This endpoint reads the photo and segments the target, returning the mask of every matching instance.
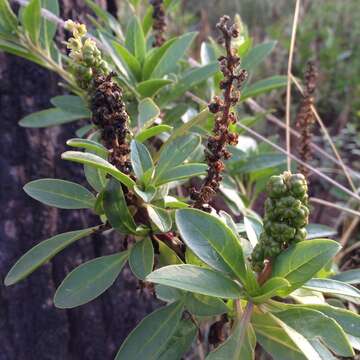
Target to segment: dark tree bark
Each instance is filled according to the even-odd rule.
[[[18,284],[5,288],[3,282],[5,275],[16,260],[26,251],[39,242],[55,234],[95,225],[100,221],[86,211],[70,211],[54,209],[40,204],[26,195],[22,190],[23,185],[32,180],[45,177],[61,178],[81,182],[80,167],[60,160],[66,139],[74,136],[75,124],[45,129],[24,129],[17,125],[18,120],[29,113],[50,107],[49,98],[62,92],[57,85],[59,79],[53,74],[25,60],[0,53],[0,98],[1,120],[0,157],[1,204],[0,253],[0,360],[111,360],[122,341],[143,316],[152,310],[154,302],[148,295],[139,293],[137,289],[137,282],[126,267],[112,288],[95,301],[76,309],[60,310],[54,307],[52,299],[56,288],[68,272],[81,263],[98,256],[121,250],[121,239],[115,235],[104,236],[100,235],[82,240],[65,250],[52,261]],[[78,6],[76,1],[63,0],[62,4],[63,18],[77,18],[83,5]]]

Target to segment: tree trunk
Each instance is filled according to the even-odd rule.
[[[106,237],[101,235],[82,240],[66,249],[52,261],[21,282],[8,288],[3,287],[3,279],[14,262],[26,251],[41,241],[55,234],[96,225],[100,221],[86,211],[58,210],[42,205],[29,197],[21,190],[25,183],[38,178],[51,177],[83,182],[83,176],[79,175],[81,167],[59,160],[67,138],[74,137],[75,124],[45,129],[24,129],[17,125],[18,120],[29,113],[50,107],[49,97],[60,94],[62,90],[57,86],[58,78],[53,74],[25,60],[0,53],[0,102],[2,131],[0,143],[1,187],[0,199],[2,210],[0,253],[0,360],[87,360],[112,359],[122,341],[143,316],[152,310],[154,303],[150,297],[137,291],[137,282],[126,267],[112,288],[100,297],[88,304],[72,310],[60,310],[55,308],[52,301],[55,289],[70,270],[84,261],[117,251],[121,248],[121,239],[113,236]],[[62,9],[64,18],[76,18],[80,8],[75,1],[63,0]]]

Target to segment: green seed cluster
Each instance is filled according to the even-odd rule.
[[[267,185],[267,191],[268,197],[265,203],[265,213],[263,231],[260,236],[259,242],[255,247],[251,256],[252,266],[255,271],[259,272],[264,268],[264,259],[271,259],[275,257],[290,244],[305,240],[307,236],[307,232],[305,228],[308,223],[309,211],[308,204],[307,183],[305,177],[301,174],[292,174],[289,172],[285,172],[281,175],[271,177]]]
[[[95,41],[89,38],[84,39],[87,32],[86,26],[83,24],[76,23],[69,19],[65,24],[66,29],[72,32],[73,36],[67,40],[67,48],[70,49],[70,57],[73,61],[71,64],[71,70],[74,75],[79,86],[83,89],[88,90],[94,76],[97,75],[107,75],[109,71],[107,64],[102,58],[102,55],[100,51],[97,47]]]

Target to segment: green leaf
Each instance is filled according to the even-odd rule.
[[[80,209],[93,208],[95,203],[95,197],[91,192],[79,184],[68,181],[57,179],[40,179],[27,183],[23,188],[26,193],[33,198],[47,205],[64,209]]]
[[[172,81],[167,79],[149,79],[151,80],[146,80],[137,84],[136,89],[141,96],[144,97],[153,97],[160,89],[169,84],[173,82]]]
[[[41,23],[41,31],[40,35],[41,37],[41,42],[45,48],[49,50],[51,48],[52,42],[56,32],[57,24],[43,17]],[[56,16],[60,16],[59,15],[60,10],[58,0],[41,0],[41,6],[42,8],[47,10]]]
[[[133,54],[140,63],[144,62],[146,51],[146,47],[144,35],[142,27],[139,20],[137,16],[134,16],[130,21],[129,25],[127,29],[125,44],[126,48]]]
[[[143,142],[150,138],[160,134],[161,133],[165,132],[169,132],[173,129],[171,126],[167,125],[157,125],[141,131],[135,136],[135,138],[137,141],[142,143]]]
[[[104,170],[115,178],[129,188],[132,188],[136,183],[128,176],[123,173],[114,166],[107,161],[98,156],[94,154],[74,151],[66,151],[61,156],[62,159],[79,163],[88,165],[97,169]]]
[[[246,215],[244,215],[244,224],[246,233],[249,240],[252,246],[255,247],[258,242],[261,233],[263,229],[262,223],[259,220],[259,219],[254,216],[250,214]]]
[[[39,39],[40,32],[41,12],[41,4],[40,0],[31,0],[28,4],[23,10],[22,19],[23,25],[26,31],[33,43],[37,43]]]
[[[128,251],[123,252],[97,258],[82,264],[69,273],[60,285],[57,290],[54,297],[54,303],[56,307],[64,309],[77,307],[93,300],[103,293],[113,284],[120,273],[128,257]]]
[[[349,301],[360,305],[360,290],[353,286],[336,280],[328,279],[315,279],[308,280],[304,286],[304,288],[329,294]]]
[[[181,320],[178,325],[174,334],[170,340],[166,343],[165,347],[162,352],[158,356],[156,360],[180,360],[190,347],[196,338],[197,328],[193,321],[189,319],[190,320]]]
[[[218,298],[204,295],[203,294],[187,293],[185,301],[185,308],[192,314],[196,316],[213,316],[223,314],[227,312],[228,308],[222,300]]]
[[[180,321],[183,310],[183,302],[176,302],[167,306],[157,310],[144,318],[130,334],[125,340],[121,346],[114,360],[133,359],[141,359],[156,360],[158,357],[165,349],[167,343],[175,333],[178,325]]]
[[[158,256],[158,266],[162,267],[165,266],[175,264],[180,264],[184,263],[182,261],[175,252],[174,250],[173,250],[162,242],[158,240],[159,252],[160,252]]]
[[[146,208],[147,208],[147,212],[149,217],[152,222],[160,232],[167,232],[171,230],[172,224],[172,220],[170,214],[167,210],[151,205],[147,205]]]
[[[103,20],[105,24],[107,24],[112,31],[116,34],[118,38],[122,39],[124,38],[122,29],[120,24],[119,21],[108,12],[104,10],[97,4],[94,1],[90,0],[85,0],[86,5],[90,7],[92,11],[96,14],[98,18]]]
[[[136,141],[137,140],[132,140],[130,145],[131,149],[131,161],[133,169],[135,174],[138,179],[146,184],[150,179],[153,173],[153,169],[154,167],[152,159],[150,154],[145,145]]]
[[[281,292],[281,296],[285,296],[301,286],[310,279],[338,252],[340,245],[335,241],[323,239],[315,239],[317,240],[305,241],[291,246],[277,257],[273,267],[272,276],[285,278],[292,285],[289,289]]]
[[[241,66],[248,71],[251,71],[268,56],[275,46],[276,45],[276,41],[271,41],[269,42],[260,44],[251,49],[247,54],[242,60]]]
[[[297,346],[288,335],[273,318],[269,313],[265,314],[253,314],[252,319],[252,324],[255,330],[257,340],[265,350],[268,353],[276,360],[306,360],[306,358]]]
[[[235,326],[236,327],[232,330],[232,334],[228,337],[226,341],[224,342],[207,356],[205,360],[250,360],[254,359],[254,352],[256,344],[256,339],[253,328],[249,322],[245,322],[243,317]]]
[[[332,351],[341,356],[353,356],[354,354],[351,346],[348,341],[344,332],[340,325],[334,320],[320,312],[312,309],[298,308],[290,308],[286,310],[276,313],[276,317],[309,340],[313,340],[320,338]]]
[[[8,0],[0,0],[0,22],[1,26],[5,28],[6,30],[10,32],[16,30],[17,28],[18,23],[16,15],[15,15],[10,6]]]
[[[109,34],[99,31],[99,38],[101,41],[103,47],[106,52],[110,57],[112,61],[117,69],[120,75],[118,76],[121,81],[133,92],[135,90],[132,85],[135,81],[130,70],[118,55],[113,47],[111,43],[113,41],[113,37],[108,35]]]
[[[101,144],[95,141],[87,139],[79,138],[73,138],[68,140],[67,140],[66,144],[69,146],[77,148],[83,148],[87,150],[92,151],[97,154],[103,158],[105,158],[109,155],[109,151]]]
[[[84,169],[84,174],[88,183],[95,189],[98,193],[104,190],[108,181],[107,174],[105,171],[85,164],[83,167]],[[94,148],[91,150],[88,144],[85,152],[94,154],[102,158],[106,161],[108,157],[108,154],[105,155],[103,150],[99,150]],[[100,132],[96,131],[89,135],[89,140],[93,141],[101,146],[100,142],[101,136]]]
[[[157,186],[168,183],[173,181],[185,179],[206,174],[206,171],[208,167],[206,164],[194,163],[179,165],[166,171],[166,169],[163,173],[157,180],[156,183]]]
[[[336,230],[328,226],[320,224],[308,224],[306,228],[308,235],[307,234],[307,239],[323,238],[333,236],[337,234]]]
[[[141,80],[141,73],[142,71],[140,63],[136,57],[131,53],[130,54],[129,50],[116,41],[112,41],[111,43],[115,51],[120,58],[124,65],[131,71],[133,75],[137,80]]]
[[[84,115],[75,114],[64,111],[58,108],[51,108],[46,110],[38,111],[26,116],[20,120],[19,125],[23,127],[32,128],[40,128],[53,126],[60,125],[71,122],[77,120],[85,118]]]
[[[144,190],[140,189],[136,184],[133,189],[136,194],[145,202],[148,203],[150,203],[156,194],[157,190],[155,187],[151,186],[146,187],[146,189]]]
[[[138,123],[139,129],[147,128],[150,127],[159,116],[160,114],[160,110],[159,108],[154,102],[151,98],[145,98],[139,102],[138,109]]]
[[[89,124],[82,126],[76,130],[75,134],[80,138],[84,138],[93,128],[94,130],[94,125],[90,124]]]
[[[56,107],[67,113],[76,114],[85,118],[89,118],[91,117],[91,113],[87,106],[87,105],[81,97],[72,95],[62,95],[51,98],[50,102]]]
[[[272,168],[283,164],[286,162],[286,158],[284,155],[273,153],[268,154],[256,154],[248,156],[243,164],[239,164],[235,163],[234,169],[232,172],[236,174],[250,173],[256,171]]]
[[[130,233],[135,233],[137,227],[131,214],[128,208],[121,185],[118,181],[114,179],[110,179],[107,185],[103,195],[103,205],[106,216],[111,226],[120,232],[125,234]]]
[[[212,267],[218,270],[232,275],[236,275],[245,285],[247,281],[247,272],[245,260],[240,242],[230,228],[223,223],[219,218],[196,209],[181,209],[176,211],[175,217],[177,226],[181,236],[186,245],[203,261]]]
[[[137,241],[131,249],[129,259],[129,264],[132,271],[140,280],[145,280],[145,277],[152,271],[154,263],[154,250],[150,238],[146,238],[140,241]]]
[[[161,97],[159,101],[161,106],[163,106],[179,98],[180,97],[193,87],[204,81],[208,79],[218,71],[218,62],[212,63],[199,68],[193,69],[188,72],[177,81],[166,94]]]
[[[259,291],[260,295],[252,296],[252,300],[254,303],[258,303],[260,304],[271,298],[277,294],[281,289],[285,289],[291,286],[290,285],[290,284],[286,279],[278,277],[272,277],[267,281],[260,287]]]
[[[163,55],[158,61],[151,74],[151,78],[161,78],[165,75],[170,73],[174,71],[179,60],[181,60],[191,45],[197,34],[196,32],[190,32],[179,37],[167,48]]]
[[[272,90],[286,86],[287,82],[287,76],[274,76],[255,82],[254,84],[246,86],[242,91],[241,94],[241,101],[243,101],[248,98],[253,97],[272,91]]]
[[[145,80],[149,79],[155,67],[168,49],[177,39],[178,38],[172,38],[165,42],[162,46],[158,48],[154,48],[148,53],[143,66],[143,79]]]
[[[235,282],[221,273],[210,269],[203,268],[196,266],[195,265],[183,265],[172,265],[160,268],[147,276],[146,280],[155,283],[165,285],[179,289],[210,296],[232,299],[240,298],[243,294],[242,288]]]
[[[328,304],[324,305],[320,304],[311,304],[307,305],[300,305],[298,306],[319,311],[329,317],[334,319],[343,329],[347,333],[352,335],[356,337],[360,337],[360,316],[354,312],[344,309],[328,305]]]
[[[42,66],[44,66],[45,65],[42,59],[30,52],[24,47],[6,40],[0,38],[0,49],[6,52],[26,59]]]
[[[178,137],[173,141],[166,143],[161,149],[160,157],[155,170],[155,175],[154,180],[155,182],[161,177],[164,172],[179,165],[189,157],[196,149],[200,144],[201,140],[200,136],[192,134],[182,136]]]
[[[307,339],[301,334],[290,327],[278,318],[271,314],[270,315],[280,326],[291,339],[297,346],[305,356],[308,360],[322,360],[319,354],[318,353]]]
[[[355,285],[360,284],[360,269],[353,269],[355,270],[350,270],[338,273],[338,274],[332,276],[331,279],[343,282],[353,285]]]
[[[4,282],[6,286],[12,285],[25,278],[33,272],[39,267],[48,261],[61,251],[66,247],[76,241],[91,234],[100,228],[98,226],[85,229],[68,232],[56,235],[38,244],[23,255],[13,266],[5,278]]]

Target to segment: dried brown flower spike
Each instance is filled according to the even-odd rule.
[[[299,152],[299,156],[301,160],[307,163],[311,158],[311,150],[310,145],[312,133],[311,132],[312,125],[314,122],[314,116],[312,110],[312,106],[314,102],[314,93],[316,88],[316,84],[317,74],[315,66],[313,62],[308,62],[306,71],[305,72],[305,89],[299,111],[298,112],[296,122],[296,126],[299,128],[301,136],[299,140],[299,144],[298,148]],[[309,170],[303,165],[299,164],[298,167],[298,171],[301,172],[307,179],[309,174]]]
[[[100,128],[102,139],[106,148],[110,150],[110,157],[109,161],[121,171],[126,174],[131,173],[131,163],[129,159],[130,148],[127,140],[127,136],[129,132],[128,127],[129,117],[126,111],[124,102],[122,100],[122,90],[112,79],[115,73],[111,73],[107,76],[99,75],[94,78],[94,93],[91,100],[92,120],[94,124]]]
[[[163,0],[150,0],[150,3],[153,7],[153,12],[152,16],[153,20],[153,25],[152,27],[155,39],[153,43],[153,47],[160,47],[165,41],[164,33],[166,28],[165,10],[163,2]]]
[[[220,87],[223,91],[223,98],[215,97],[209,105],[209,111],[215,114],[215,124],[213,130],[214,135],[209,137],[207,146],[206,155],[208,166],[208,172],[200,191],[192,190],[191,198],[195,201],[193,207],[209,211],[208,204],[219,188],[222,177],[221,173],[224,169],[223,159],[229,159],[231,156],[230,152],[226,149],[227,145],[236,145],[238,140],[237,134],[229,132],[229,125],[236,122],[235,114],[231,111],[231,107],[235,105],[239,100],[240,96],[240,87],[247,77],[247,71],[240,68],[240,59],[236,54],[236,50],[232,48],[232,39],[238,37],[239,33],[235,24],[229,25],[230,18],[224,15],[216,26],[222,32],[222,39],[226,52],[226,56],[220,56],[218,60],[219,61],[220,69],[223,74],[224,78],[220,83]]]

